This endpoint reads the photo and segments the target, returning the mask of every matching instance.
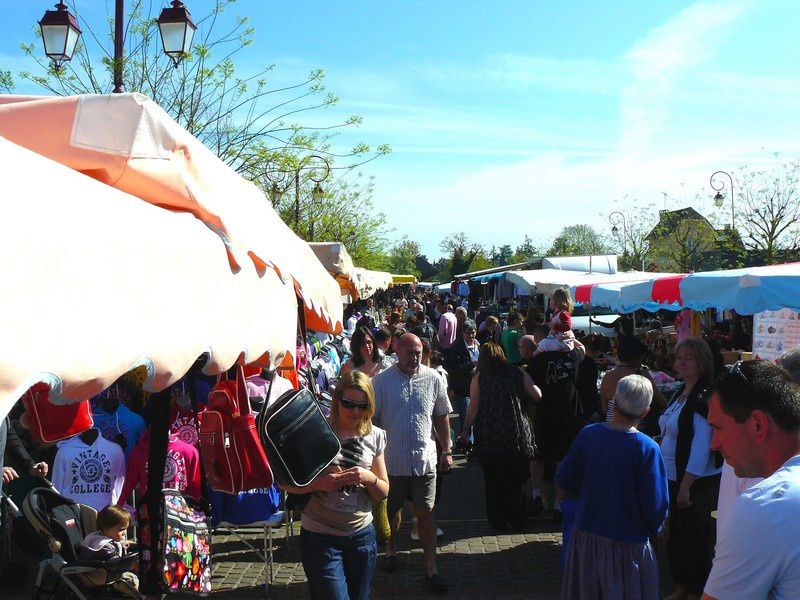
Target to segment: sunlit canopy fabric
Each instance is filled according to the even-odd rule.
[[[4,188],[0,198],[0,255],[3,277],[0,298],[0,417],[5,415],[18,398],[36,381],[48,382],[57,401],[77,401],[95,395],[137,364],[149,367],[147,390],[161,390],[181,377],[204,351],[211,355],[205,371],[212,373],[228,368],[242,355],[245,361],[266,364],[266,352],[277,363],[295,348],[297,317],[294,283],[282,281],[272,269],[259,270],[252,261],[243,261],[238,269],[232,268],[219,236],[192,215],[165,210],[108,186],[0,137],[0,166]]]
[[[391,275],[393,285],[406,284],[416,284],[417,280],[416,276],[412,275],[392,274]]]
[[[307,306],[306,318],[309,328],[331,332],[341,331],[342,305],[339,287],[326,272],[309,247],[286,226],[257,187],[240,176],[167,115],[165,111],[141,94],[125,94],[52,97],[0,96],[0,135],[22,146],[150,203],[174,211],[190,213],[214,231],[225,244],[235,270],[253,263],[258,271],[273,267],[285,282],[292,280]]]
[[[358,300],[359,293],[354,281],[355,277],[355,268],[352,259],[343,243],[335,242],[313,242],[308,244],[322,264],[335,279],[339,283],[342,295],[348,295],[352,301]]]
[[[591,273],[580,271],[573,271],[557,269],[541,269],[537,270],[511,271],[505,273],[505,279],[515,285],[522,295],[532,295],[538,293],[548,295],[560,288],[569,288],[581,284],[609,281],[610,274],[604,273]]]
[[[365,269],[360,267],[355,267],[356,285],[359,291],[359,296],[363,299],[369,298],[378,292],[389,288],[392,284],[392,277],[390,273]]]
[[[589,304],[593,306],[600,306],[609,308],[615,311],[619,310],[620,291],[622,287],[635,283],[673,276],[673,273],[635,272],[624,272],[606,276],[606,281],[600,282],[579,284],[571,287],[570,291],[576,304]]]
[[[732,309],[741,314],[753,314],[759,312],[784,308],[800,311],[800,263],[694,273],[674,276],[625,286],[620,289],[619,309],[628,312],[642,308],[652,311],[661,309],[678,310],[685,308],[699,311],[709,308]]]

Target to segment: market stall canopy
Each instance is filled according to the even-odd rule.
[[[533,295],[539,293],[549,295],[557,289],[562,288],[567,289],[581,284],[600,283],[609,279],[609,273],[600,273],[554,269],[542,269],[538,270],[512,271],[505,273],[505,279],[516,286],[521,295]]]
[[[309,247],[285,225],[260,190],[235,172],[148,98],[138,93],[61,97],[35,97],[0,95],[0,135],[17,144],[157,206],[177,212],[189,213],[207,225],[224,243],[234,271],[253,263],[259,273],[272,267],[285,282],[292,281],[306,306],[306,319],[309,328],[329,332],[341,331],[343,309],[339,289]]]
[[[620,289],[619,309],[627,313],[642,308],[651,311],[663,309],[676,310],[687,308],[697,311],[713,308],[722,310],[731,309],[743,315],[784,308],[800,311],[800,262],[779,265],[694,273],[673,276],[625,286]]]
[[[297,300],[292,282],[284,283],[272,269],[259,270],[253,262],[244,261],[239,269],[232,269],[219,236],[190,214],[165,210],[101,183],[0,137],[0,163],[3,175],[2,214],[0,221],[0,249],[3,268],[3,284],[0,288],[0,417],[4,416],[29,387],[40,380],[51,386],[54,401],[79,401],[98,393],[132,368],[145,364],[148,370],[147,390],[157,392],[179,379],[204,352],[211,356],[204,370],[212,374],[228,368],[242,356],[245,362],[276,363],[296,348]]]
[[[619,310],[620,294],[622,287],[636,283],[674,276],[674,273],[634,272],[624,272],[606,276],[605,280],[601,282],[579,284],[571,287],[570,291],[576,304],[588,304],[592,306],[600,306],[609,308],[615,312]]]
[[[407,284],[416,284],[417,280],[416,276],[412,275],[407,275],[391,274],[392,282],[394,285]]]
[[[340,286],[342,296],[349,296],[349,301],[352,302],[359,299],[359,293],[355,283],[355,268],[352,259],[343,243],[336,242],[312,242],[308,244],[322,264],[332,276],[336,279]]]
[[[617,273],[617,256],[612,254],[610,255],[561,256],[557,257],[546,257],[542,259],[541,270],[556,269],[583,272],[613,274]]]
[[[356,280],[356,286],[359,292],[359,296],[363,299],[369,298],[378,292],[389,288],[392,284],[392,275],[386,272],[374,271],[358,267],[355,268]]]

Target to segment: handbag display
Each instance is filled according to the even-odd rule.
[[[335,460],[341,449],[340,442],[323,414],[315,397],[308,389],[286,391],[274,404],[259,413],[257,424],[260,439],[274,472],[275,477],[279,483],[303,488]]]
[[[252,489],[270,487],[273,482],[273,473],[257,434],[254,415],[251,411],[243,369],[240,365],[236,370],[235,381],[221,379],[209,393],[208,408],[198,415],[200,420],[199,440],[203,466],[206,478],[212,489],[232,494]]]
[[[162,494],[162,504],[163,526],[161,531],[159,564],[161,575],[161,588],[167,593],[190,594],[200,596],[208,596],[211,591],[211,534],[206,521],[206,514],[200,503],[192,498],[183,496],[177,489],[163,489]]]
[[[39,441],[50,443],[56,442],[73,436],[85,431],[94,425],[91,407],[89,400],[68,404],[53,404],[49,399],[50,388],[47,384],[40,382],[33,385],[23,396],[23,401],[32,437]]]

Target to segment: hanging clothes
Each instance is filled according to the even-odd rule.
[[[62,495],[72,500],[92,507],[99,511],[108,505],[117,503],[124,486],[126,473],[124,453],[119,445],[107,440],[101,435],[98,429],[96,438],[90,445],[84,442],[80,435],[58,442],[58,450],[53,464],[52,483]]]
[[[119,445],[122,449],[126,460],[128,459],[133,449],[138,443],[146,427],[144,419],[123,404],[119,404],[116,410],[109,412],[105,411],[100,401],[92,404],[94,426],[99,429],[104,438]]]
[[[200,498],[201,481],[199,453],[195,447],[183,441],[176,434],[171,434],[169,439],[163,480],[164,488],[177,489],[182,493],[195,498]],[[150,446],[150,430],[146,429],[141,440],[132,453],[129,460],[125,482],[117,504],[122,504],[127,502],[133,489],[138,485],[144,495],[147,490],[147,469]]]

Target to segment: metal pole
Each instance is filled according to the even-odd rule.
[[[298,167],[295,172],[295,227],[296,231],[299,227],[300,211],[300,168]]]
[[[124,41],[123,37],[124,31],[123,27],[124,21],[124,0],[116,0],[115,5],[114,44],[113,75],[114,88],[113,93],[123,93],[123,72],[124,50]]]

